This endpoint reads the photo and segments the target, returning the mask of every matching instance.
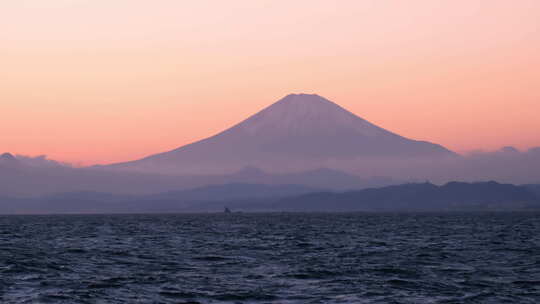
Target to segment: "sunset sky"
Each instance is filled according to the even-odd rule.
[[[316,93],[329,99],[377,125],[407,137],[435,142],[459,152],[478,149],[491,150],[510,145],[523,149],[540,145],[540,1],[536,0],[409,0],[356,0],[352,1],[274,0],[183,1],[179,0],[2,0],[0,7],[0,151],[28,155],[46,154],[53,159],[84,165],[125,161],[168,150],[214,134],[242,120],[290,93]]]

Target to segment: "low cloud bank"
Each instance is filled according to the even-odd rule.
[[[468,176],[467,180],[474,179],[493,179],[505,182],[518,183],[540,183],[540,147],[535,147],[525,151],[520,151],[513,147],[505,147],[497,151],[493,152],[476,151],[465,155],[464,159],[456,169],[459,171],[454,173],[458,176],[460,171],[464,178]]]
[[[363,159],[346,163],[336,163],[334,167],[361,175],[372,175],[389,176],[405,180],[428,180],[440,183],[456,180],[461,181],[478,181],[495,180],[501,182],[518,184],[533,183],[540,183],[540,147],[534,147],[524,152],[512,147],[505,147],[497,151],[488,152],[484,151],[474,151],[458,157],[443,159],[432,159],[388,160],[376,159],[368,160]]]
[[[24,165],[41,168],[47,168],[68,167],[72,167],[72,165],[68,163],[56,161],[48,158],[48,156],[44,155],[34,156],[20,155],[16,155],[15,158]]]

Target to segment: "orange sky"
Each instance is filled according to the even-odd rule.
[[[522,149],[540,144],[540,0],[462,0],[444,1],[422,0],[355,0],[351,1],[279,0],[178,1],[173,0],[8,0],[0,3],[0,151],[31,155],[47,154],[50,158],[81,164],[105,163],[129,160],[171,149],[218,132],[245,118],[289,93],[316,93],[332,100],[371,122],[407,137],[435,142],[457,151],[480,149],[492,150],[510,144]]]

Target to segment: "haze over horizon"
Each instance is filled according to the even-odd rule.
[[[1,19],[0,85],[2,145],[0,151],[26,155],[47,155],[52,159],[83,165],[128,161],[176,148],[218,133],[290,93],[317,93],[377,125],[408,138],[441,144],[453,151],[496,150],[504,146],[514,146],[524,151],[540,144],[540,120],[536,117],[540,107],[540,35],[540,1],[409,1],[405,2],[361,1],[211,1],[182,2],[169,0],[147,1],[26,0],[0,2]]]

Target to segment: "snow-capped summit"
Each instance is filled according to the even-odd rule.
[[[118,169],[178,174],[189,173],[206,173],[230,171],[236,171],[247,166],[254,166],[268,170],[286,170],[292,167],[308,169],[310,165],[319,168],[323,162],[330,160],[342,160],[364,158],[377,158],[400,159],[424,157],[439,157],[456,155],[442,146],[427,142],[408,139],[381,128],[363,119],[321,96],[313,94],[290,94],[240,123],[212,137],[163,153],[150,156],[140,160],[106,166],[111,169]]]
[[[290,94],[282,99],[236,126],[233,130],[245,133],[251,135],[269,135],[283,132],[287,135],[295,134],[301,135],[314,134],[312,135],[335,134],[345,130],[352,130],[366,136],[372,136],[383,135],[386,131],[374,125],[351,113],[334,103],[326,99],[315,94]]]

